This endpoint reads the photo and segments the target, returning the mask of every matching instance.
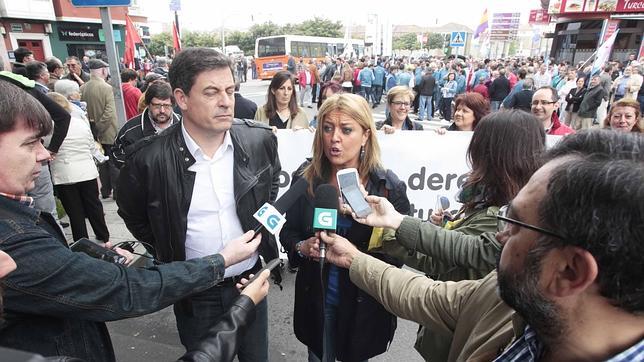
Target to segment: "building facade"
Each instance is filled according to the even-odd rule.
[[[566,60],[576,64],[588,60],[600,45],[618,29],[619,29],[610,59],[621,61],[627,59],[629,54],[639,55],[642,44],[642,37],[644,33],[644,0],[551,0],[549,8],[549,12],[556,24],[550,56],[559,61]]]
[[[98,8],[82,8],[73,6],[70,0],[0,0],[0,32],[4,40],[0,45],[0,51],[5,68],[14,60],[13,49],[23,46],[30,49],[34,54],[36,60],[44,60],[50,56],[55,56],[64,61],[67,56],[76,56],[80,58],[85,55],[92,57],[101,58],[105,57],[105,37]],[[125,43],[125,20],[128,13],[138,30],[144,41],[149,38],[149,31],[147,25],[147,20],[138,4],[138,0],[133,0],[130,7],[116,7],[110,8],[110,14],[112,19],[113,33],[118,53],[123,55]]]

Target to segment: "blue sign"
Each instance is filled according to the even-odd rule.
[[[78,7],[104,7],[131,6],[131,0],[72,0],[72,5]]]
[[[463,47],[465,46],[466,36],[466,32],[453,32],[451,33],[450,42],[450,47]]]
[[[170,2],[169,7],[171,11],[180,11],[181,9],[181,4],[180,0],[170,0]]]

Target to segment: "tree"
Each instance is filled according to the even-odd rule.
[[[274,35],[279,35],[281,31],[280,27],[274,23],[270,21],[260,24],[255,24],[249,29],[250,37],[254,42],[256,38]]]
[[[217,35],[212,32],[201,32],[185,31],[182,35],[182,47],[215,47],[220,45],[220,38],[215,36]]]
[[[226,34],[226,44],[231,45],[236,45],[243,51],[245,55],[250,55],[254,54],[255,39],[251,38],[251,34],[248,32],[234,31]]]
[[[150,42],[147,47],[152,55],[161,56],[165,55],[165,51],[164,47],[166,46],[171,50],[173,46],[173,41],[172,36],[170,32],[166,32],[162,33],[151,35]]]
[[[396,37],[393,40],[393,48],[396,50],[416,50],[420,48],[420,44],[417,40],[417,35],[414,33],[407,33]]]
[[[298,35],[318,36],[323,37],[342,37],[342,25],[340,21],[334,22],[328,19],[316,17],[312,20],[307,20],[295,26]]]
[[[429,49],[443,49],[444,45],[444,39],[443,35],[436,33],[429,33],[427,45]]]

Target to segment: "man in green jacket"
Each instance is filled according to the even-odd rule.
[[[320,234],[321,240],[327,244],[327,261],[349,269],[351,281],[381,302],[392,313],[417,322],[453,338],[448,353],[448,361],[475,360],[595,360],[628,361],[644,359],[644,281],[641,277],[644,271],[644,229],[640,227],[644,220],[644,139],[636,135],[596,130],[569,135],[548,152],[549,162],[536,172],[511,203],[499,211],[499,231],[495,237],[503,248],[496,271],[478,281],[438,282],[412,272],[394,268],[358,251],[351,243],[336,235]],[[433,226],[396,213],[388,202],[379,197],[367,196],[374,213],[356,220],[369,225],[395,229],[398,239],[413,250],[432,243]],[[486,241],[494,236],[488,233],[480,237],[466,236],[457,239],[451,251],[454,262],[466,266],[491,248]]]
[[[90,74],[90,80],[81,86],[81,100],[87,103],[87,111],[93,133],[96,140],[102,145],[105,155],[111,156],[111,149],[114,143],[117,133],[117,117],[115,107],[115,100],[112,88],[106,81],[108,75],[109,65],[101,60],[92,58],[89,62]],[[116,194],[115,190],[118,173],[118,169],[114,166],[112,162],[107,162],[99,166],[99,175],[101,183],[101,193],[103,200],[109,197],[112,192],[112,197],[116,200]]]

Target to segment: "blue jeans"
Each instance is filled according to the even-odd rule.
[[[368,103],[372,101],[372,94],[371,87],[369,87],[361,86],[361,96],[362,96],[367,100],[367,104]]]
[[[191,304],[191,309],[187,311],[184,307],[187,303],[179,303],[174,305],[174,310],[181,342],[188,350],[194,350],[211,326],[215,325],[221,316],[228,311],[233,302],[240,293],[233,284],[228,286],[216,286],[187,298]],[[268,361],[268,333],[267,300],[265,299],[256,306],[256,319],[248,328],[243,336],[237,356],[240,362],[252,362]]]
[[[337,310],[337,306],[325,303],[324,314],[324,322],[325,328],[323,338],[323,347],[326,354],[326,358],[324,361],[309,348],[308,351],[308,362],[335,362],[335,338],[336,334],[335,328],[332,327],[336,325]]]
[[[427,120],[432,119],[433,110],[432,109],[432,96],[423,96],[421,95],[419,99],[420,105],[419,104],[420,109],[418,114],[419,120],[423,120],[425,115],[427,115]]]
[[[380,104],[382,98],[383,90],[383,86],[381,85],[372,85],[372,92],[375,104]]]

